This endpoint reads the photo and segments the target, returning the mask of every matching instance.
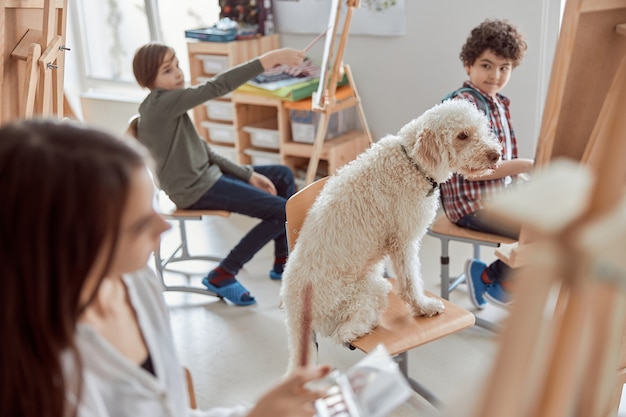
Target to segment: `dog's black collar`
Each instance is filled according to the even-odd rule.
[[[431,189],[427,192],[427,197],[432,196],[437,188],[439,187],[439,183],[437,183],[434,179],[421,169],[419,165],[410,157],[407,150],[404,145],[401,145],[402,148],[405,154],[409,160],[415,167],[431,184]]]

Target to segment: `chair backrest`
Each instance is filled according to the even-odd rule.
[[[287,234],[290,250],[292,251],[296,243],[297,238],[306,217],[309,209],[317,197],[327,181],[328,177],[324,177],[310,184],[289,198],[286,204]]]
[[[135,114],[129,119],[128,126],[126,133],[127,135],[132,137],[136,139],[138,139],[138,126],[140,118],[140,114]]]

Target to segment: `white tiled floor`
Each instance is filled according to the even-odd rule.
[[[286,366],[287,351],[285,330],[278,302],[279,282],[270,281],[268,274],[273,258],[273,249],[269,244],[250,261],[237,277],[258,300],[257,306],[237,307],[209,296],[185,293],[164,293],[171,310],[172,325],[181,361],[192,371],[198,402],[201,408],[220,405],[226,406],[252,402],[282,376]],[[461,401],[472,401],[480,391],[481,381],[488,373],[497,350],[498,335],[477,326],[409,352],[409,374],[433,391],[447,407],[468,409]],[[193,253],[215,253],[224,255],[255,222],[243,216],[234,215],[229,218],[206,218],[201,222],[191,222],[189,230],[193,238]],[[439,294],[439,240],[425,235],[421,249],[422,273],[428,290]],[[319,348],[320,362],[331,364],[340,369],[346,369],[363,357],[362,352],[349,350],[322,339]],[[450,248],[451,257],[450,272],[455,275],[461,272],[465,261],[471,254],[471,246],[452,242]],[[397,411],[396,416],[427,415],[433,410],[416,395],[410,402]],[[473,310],[464,283],[450,295],[452,301],[468,309]],[[493,321],[500,322],[508,314],[500,308],[490,306],[477,314]],[[202,274],[211,267],[211,263],[200,263],[185,267]],[[164,235],[164,246],[178,238],[173,230]],[[483,259],[493,260],[492,250],[483,248]],[[200,275],[193,278],[194,285],[200,285]],[[172,273],[167,279],[175,280],[180,278]]]

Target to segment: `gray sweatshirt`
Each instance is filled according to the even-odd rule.
[[[232,68],[216,76],[204,84],[188,88],[171,90],[153,89],[139,107],[140,119],[138,130],[138,138],[149,150],[155,161],[159,186],[179,208],[184,209],[193,204],[217,182],[223,173],[230,174],[247,181],[252,174],[252,167],[237,164],[212,151],[204,139],[199,136],[187,112],[194,107],[230,92],[249,80],[263,72],[263,68],[258,58]]]

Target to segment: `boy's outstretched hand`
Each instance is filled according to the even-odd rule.
[[[322,378],[330,372],[331,368],[327,365],[316,367],[308,367],[296,369],[293,373],[289,375],[281,382],[261,397],[250,412],[247,417],[312,417],[315,413],[313,402],[325,394],[322,392],[318,392],[307,390],[304,386],[307,382]]]
[[[267,70],[279,65],[296,66],[301,65],[304,59],[305,55],[303,51],[298,50],[291,48],[282,48],[274,50],[265,53],[260,56],[259,59],[264,69]]]

